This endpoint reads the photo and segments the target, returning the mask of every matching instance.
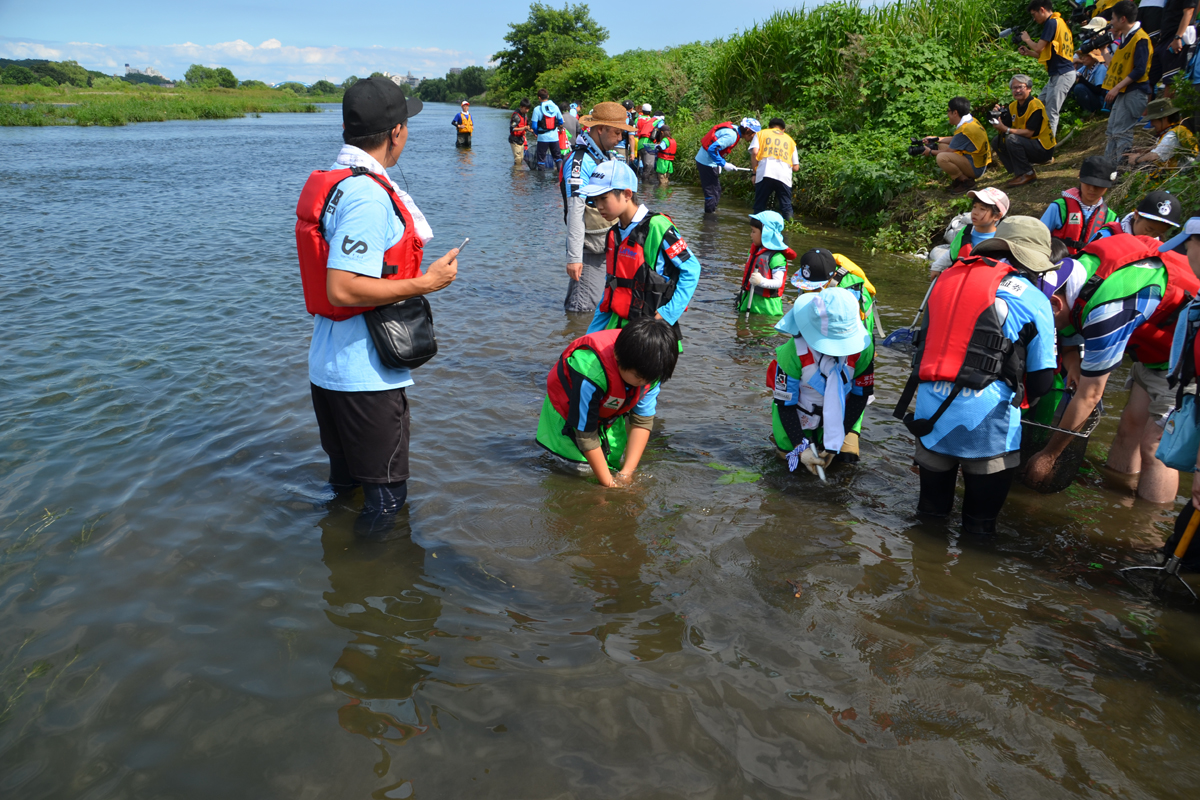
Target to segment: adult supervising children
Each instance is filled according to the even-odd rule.
[[[529,124],[529,117],[531,105],[529,98],[522,98],[518,110],[513,112],[510,118],[510,131],[508,139],[513,155],[515,165],[519,165],[523,162],[527,143],[526,136],[532,129]]]
[[[784,132],[786,123],[780,118],[772,118],[765,129],[756,134],[749,146],[750,167],[755,170],[755,191],[754,210],[756,214],[767,210],[773,200],[779,205],[778,212],[785,221],[792,219],[792,183],[793,173],[799,170],[798,152],[794,140]]]
[[[704,195],[704,210],[706,214],[715,213],[719,204],[721,193],[720,172],[736,169],[725,160],[740,141],[752,139],[761,129],[761,125],[755,118],[745,117],[736,125],[731,122],[724,122],[716,125],[703,137],[695,159],[698,165],[698,172]]]
[[[690,301],[698,283],[701,266],[667,215],[651,212],[635,198],[637,179],[633,170],[616,159],[600,164],[593,173],[590,183],[579,191],[582,195],[593,199],[596,208],[606,220],[617,223],[606,233],[606,282],[602,299],[588,329],[589,333],[623,326],[631,321],[645,317],[661,319],[672,325],[681,339],[678,321]]]
[[[1003,111],[998,105],[994,110],[1000,112],[1000,117],[992,123],[998,132],[991,142],[991,146],[1005,167],[1014,177],[1005,186],[1009,188],[1017,187],[1033,182],[1037,177],[1032,165],[1046,163],[1053,158],[1056,142],[1054,133],[1042,101],[1031,96],[1032,80],[1028,75],[1018,74],[1010,80],[1010,90],[1014,99]]]
[[[590,113],[578,121],[590,130],[580,132],[571,153],[563,163],[560,178],[567,232],[566,247],[566,270],[570,280],[563,306],[567,312],[594,312],[604,292],[605,282],[605,250],[606,236],[613,223],[588,204],[587,199],[580,190],[588,185],[597,166],[608,160],[608,154],[634,127],[627,124],[624,108],[615,102],[604,102],[596,105]]]
[[[936,149],[926,145],[923,151],[924,155],[935,155],[938,167],[953,179],[948,191],[952,194],[962,194],[973,188],[977,179],[982,176],[990,159],[991,151],[986,131],[972,115],[969,101],[962,96],[952,98],[948,103],[947,117],[954,131],[949,137],[927,137],[928,141],[936,138]]]
[[[1052,242],[1045,227],[1035,218],[1016,216],[1001,221],[994,237],[977,245],[971,256],[952,265],[934,282],[918,337],[913,370],[895,412],[917,439],[915,459],[920,471],[919,513],[946,518],[953,508],[958,471],[962,469],[965,486],[961,521],[964,533],[993,534],[1020,458],[1022,398],[1033,404],[1052,387],[1056,367],[1054,323],[1049,302],[1030,277],[1054,269],[1049,257]],[[915,412],[906,413],[915,391]]]
[[[1122,0],[1112,7],[1113,17],[1110,28],[1118,37],[1118,48],[1109,62],[1107,74],[1102,87],[1108,90],[1104,99],[1111,109],[1107,127],[1105,157],[1116,164],[1133,143],[1133,132],[1148,104],[1153,87],[1149,81],[1149,67],[1154,48],[1150,38],[1137,21],[1137,8],[1131,0]]]
[[[473,120],[470,113],[470,103],[466,100],[462,100],[460,106],[460,112],[456,114],[452,121],[452,125],[456,128],[457,132],[456,141],[456,147],[470,147],[473,130]]]
[[[1039,39],[1035,42],[1026,31],[1022,33],[1023,45],[1018,49],[1021,54],[1036,58],[1047,69],[1048,81],[1038,98],[1045,107],[1052,139],[1056,135],[1061,108],[1075,82],[1076,76],[1073,60],[1074,46],[1072,35],[1066,21],[1053,9],[1053,0],[1031,0],[1027,8],[1034,20],[1042,27]]]
[[[408,118],[422,110],[421,100],[406,97],[390,79],[374,78],[360,80],[346,91],[343,101],[343,145],[330,171],[312,173],[298,204],[297,242],[306,306],[315,318],[309,353],[310,388],[322,446],[330,461],[330,484],[338,494],[362,485],[365,505],[355,527],[360,536],[386,537],[406,500],[409,471],[409,410],[405,389],[414,383],[408,370],[383,366],[362,314],[375,307],[442,290],[457,277],[457,250],[451,250],[420,273],[424,245],[433,233],[414,201],[388,178],[385,169],[396,164],[409,138]]]
[[[549,97],[547,89],[540,89],[538,93],[539,103],[531,115],[531,124],[537,137],[537,149],[535,155],[535,164],[538,169],[555,169],[562,159],[559,150],[559,128],[565,124],[560,109]]]

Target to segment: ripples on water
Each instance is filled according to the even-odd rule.
[[[291,239],[295,198],[309,171],[332,162],[341,132],[336,113],[98,128],[0,129],[0,176],[8,234],[0,258],[0,312],[8,327],[0,373],[0,797],[613,797],[1195,797],[1200,726],[1195,615],[1158,606],[1115,574],[1160,540],[1171,514],[1102,488],[1097,475],[1057,497],[1015,491],[993,541],[962,539],[946,526],[917,524],[910,438],[889,414],[907,369],[897,355],[880,353],[879,402],[868,410],[862,466],[832,473],[829,485],[785,472],[772,454],[765,366],[777,341],[768,323],[736,318],[730,304],[749,242],[742,210],[727,202],[716,219],[702,220],[697,189],[656,190],[651,207],[671,213],[705,266],[696,302],[683,320],[687,350],[664,393],[659,426],[636,491],[607,492],[560,471],[532,440],[547,368],[587,321],[562,315],[562,210],[551,178],[509,169],[504,112],[479,109],[474,150],[454,150],[449,108],[431,104],[416,120],[400,173],[436,229],[435,256],[471,235],[455,286],[433,299],[443,354],[418,372],[413,402],[412,539],[366,546],[349,532],[358,502],[331,504],[305,380],[310,319],[304,314]],[[826,230],[819,241],[859,259],[880,289],[887,329],[909,321],[926,285],[919,267],[861,253],[844,234]],[[797,251],[818,240],[793,234]]]

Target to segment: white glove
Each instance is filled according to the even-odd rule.
[[[748,281],[751,286],[758,287],[762,286],[765,279],[760,273],[756,272],[752,273]]]
[[[738,167],[728,162],[723,165],[723,170],[726,172],[730,172],[737,171]]]
[[[800,460],[801,464],[814,475],[818,476],[821,480],[825,480],[824,469],[832,463],[835,454],[824,451],[818,454],[815,446],[810,446],[801,453]]]

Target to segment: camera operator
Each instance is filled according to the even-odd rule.
[[[1107,130],[1108,139],[1104,157],[1117,164],[1123,154],[1132,146],[1134,128],[1147,106],[1152,86],[1149,81],[1149,66],[1154,49],[1149,37],[1136,21],[1138,9],[1131,0],[1122,0],[1112,7],[1113,17],[1110,28],[1117,37],[1117,49],[1108,63],[1108,72],[1102,87],[1108,90],[1105,99],[1111,109]]]
[[[1031,0],[1027,8],[1035,22],[1043,27],[1039,39],[1035,43],[1027,32],[1021,34],[1023,45],[1017,50],[1023,55],[1037,58],[1045,67],[1049,76],[1048,81],[1038,98],[1044,106],[1052,135],[1056,135],[1061,108],[1076,78],[1072,62],[1074,50],[1073,39],[1067,23],[1053,8],[1053,0]]]
[[[909,152],[914,155],[927,155],[936,154],[937,166],[953,179],[948,191],[956,195],[963,194],[973,188],[977,179],[983,174],[990,157],[990,148],[986,130],[970,113],[970,104],[967,98],[959,96],[949,100],[947,117],[955,132],[949,137],[926,137],[920,145],[916,139]]]
[[[1078,65],[1076,83],[1072,86],[1071,95],[1086,114],[1090,114],[1106,110],[1104,98],[1106,92],[1101,86],[1108,72],[1103,51],[1097,49],[1089,52],[1081,52],[1076,56]]]
[[[1014,101],[1002,110],[1000,105],[995,106],[989,120],[999,133],[991,140],[991,145],[1008,172],[1014,176],[1004,187],[1013,188],[1025,185],[1038,179],[1031,164],[1042,164],[1051,160],[1056,142],[1042,101],[1032,97],[1032,77],[1019,73],[1010,80],[1010,88]]]

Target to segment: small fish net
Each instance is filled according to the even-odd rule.
[[[1069,431],[1053,425],[1029,419],[1022,419],[1021,464],[1022,470],[1030,458],[1043,449],[1055,433],[1063,433],[1071,437],[1070,442],[1058,458],[1054,468],[1046,478],[1039,482],[1033,482],[1027,477],[1021,478],[1024,485],[1040,493],[1047,494],[1059,492],[1067,488],[1074,480],[1086,457],[1088,443],[1103,414],[1103,405],[1098,403],[1079,431]],[[1058,408],[1053,416],[1054,422],[1058,422],[1065,404],[1060,405],[1053,391],[1042,402],[1052,401]],[[1042,407],[1040,402],[1031,417],[1038,417]]]

